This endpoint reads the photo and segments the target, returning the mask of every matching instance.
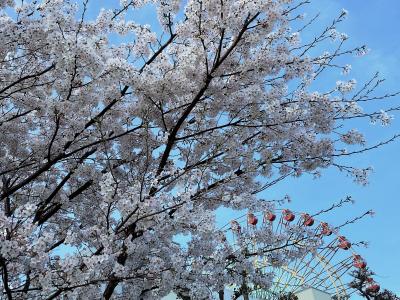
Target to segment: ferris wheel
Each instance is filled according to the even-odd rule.
[[[352,292],[343,278],[348,274],[351,269],[365,269],[367,264],[363,258],[357,253],[349,240],[339,234],[338,230],[327,223],[316,220],[314,216],[304,213],[296,213],[286,209],[254,213],[250,213],[233,220],[221,229],[236,251],[245,251],[258,254],[253,259],[254,268],[262,275],[273,276],[272,286],[267,290],[253,284],[251,295],[259,299],[278,299],[279,295],[295,294],[306,288],[315,288],[339,299],[347,299]],[[276,237],[284,236],[285,240],[280,244],[271,246],[254,238],[255,234],[263,231],[271,233]],[[295,258],[281,261],[279,265],[275,263],[279,255],[284,256],[292,253],[297,253]],[[309,245],[311,240],[318,245],[311,251]],[[295,230],[288,234],[292,228],[303,229],[303,231]]]

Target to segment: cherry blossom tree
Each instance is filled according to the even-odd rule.
[[[251,211],[272,210],[275,204],[258,196],[259,192],[288,177],[309,173],[318,176],[321,169],[331,166],[352,175],[357,182],[364,184],[369,170],[340,164],[338,158],[366,151],[393,140],[367,147],[362,134],[354,129],[348,131],[344,125],[348,119],[365,118],[387,125],[390,121],[391,107],[378,111],[363,110],[360,105],[393,95],[375,95],[374,90],[382,81],[377,75],[357,89],[355,80],[326,83],[326,91],[315,91],[314,84],[330,70],[348,72],[351,66],[339,64],[336,59],[348,55],[364,55],[368,49],[364,46],[346,50],[347,35],[337,32],[336,27],[347,16],[345,11],[310,41],[301,41],[300,36],[317,19],[302,21],[300,11],[310,1],[272,0],[122,0],[112,9],[102,9],[96,18],[88,18],[88,8],[97,1],[38,0],[26,1],[0,0],[0,178],[0,240],[1,288],[6,299],[158,299],[173,291],[183,299],[207,299],[217,292],[222,298],[225,285],[242,285],[244,279],[268,287],[270,277],[257,275],[247,254],[233,255],[231,245],[225,241],[215,222],[215,210],[220,207]],[[156,9],[162,33],[131,19],[130,12],[149,4]],[[285,239],[260,232],[259,236],[279,250],[278,242]],[[290,226],[287,233],[308,234],[302,226]],[[190,237],[185,247],[176,239],[182,234]],[[359,146],[347,152],[345,144]],[[319,245],[310,242],[310,251]],[[117,35],[119,42],[111,42]]]

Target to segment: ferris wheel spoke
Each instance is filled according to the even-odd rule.
[[[319,287],[327,282],[330,282],[330,285],[325,285],[326,291],[335,291],[337,295],[346,296],[346,292],[341,281],[341,278],[343,274],[339,274],[339,270],[344,270],[344,274],[348,271],[352,264],[348,265],[349,257],[331,266],[330,261],[325,261],[326,266],[324,267],[327,272],[327,276],[324,277],[320,276],[315,276],[310,284],[312,286]],[[325,259],[322,257],[319,258],[323,261]]]

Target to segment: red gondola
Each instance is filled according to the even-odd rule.
[[[304,220],[303,224],[306,226],[312,226],[314,223],[314,219],[308,214],[304,214],[302,215]]]
[[[248,213],[248,217],[247,219],[249,224],[255,226],[258,222],[258,218],[252,213]]]
[[[372,294],[378,293],[380,289],[380,285],[376,283],[374,283],[372,284],[368,286],[367,285],[366,291],[367,293]]]
[[[338,239],[339,239],[339,243],[338,247],[344,250],[347,250],[351,248],[351,243],[343,236],[339,236]]]
[[[330,236],[332,233],[332,231],[329,226],[328,223],[322,222],[321,225],[322,227],[321,234],[326,236]]]
[[[353,266],[360,269],[365,269],[367,265],[367,264],[363,258],[359,255],[354,255],[353,262]]]
[[[284,217],[283,217],[287,222],[291,222],[295,219],[295,215],[288,209],[284,209],[286,210],[283,210],[283,213]]]
[[[276,215],[271,212],[267,212],[265,215],[265,219],[269,221],[269,222],[273,222],[276,218]]]

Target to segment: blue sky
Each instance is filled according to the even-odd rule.
[[[364,219],[342,231],[349,239],[370,241],[369,248],[358,251],[367,259],[369,265],[377,274],[375,278],[385,287],[400,294],[400,254],[400,235],[398,231],[400,227],[400,203],[398,197],[400,185],[400,159],[398,155],[400,142],[398,141],[380,148],[346,160],[355,166],[372,166],[374,170],[368,186],[363,187],[354,183],[351,178],[335,169],[323,170],[321,178],[315,180],[308,176],[287,180],[264,192],[262,196],[266,198],[281,198],[286,194],[291,195],[293,201],[289,206],[298,211],[317,211],[348,195],[352,196],[356,203],[343,209],[328,217],[327,221],[337,224],[372,208],[376,213],[375,217]],[[354,67],[348,78],[356,78],[358,82],[367,81],[377,70],[387,79],[380,91],[381,93],[400,91],[400,40],[398,30],[400,26],[400,0],[394,0],[315,0],[306,10],[309,17],[320,11],[321,17],[317,27],[326,25],[344,8],[350,12],[347,20],[339,25],[338,30],[346,33],[350,36],[349,44],[354,45],[367,44],[371,51],[368,55],[362,58],[348,57],[348,62]],[[388,138],[396,133],[400,133],[400,115],[396,115],[390,128],[369,124],[368,120],[352,123],[352,126],[359,128],[365,133],[369,145]],[[135,19],[141,23],[156,24],[154,12],[147,9],[135,14]],[[388,102],[377,104],[375,108],[400,105],[400,96]],[[326,83],[331,86],[338,78],[322,78],[321,87]],[[92,2],[97,8],[115,1],[102,1]],[[222,216],[226,220],[231,216]]]
[[[369,265],[377,274],[376,278],[383,286],[400,294],[400,256],[398,252],[400,248],[399,219],[400,205],[399,198],[400,178],[399,174],[400,164],[399,152],[400,146],[398,141],[376,150],[348,159],[352,164],[360,166],[371,166],[375,169],[370,179],[370,183],[367,187],[358,186],[348,177],[334,169],[324,170],[320,179],[314,180],[308,177],[287,181],[274,187],[263,195],[275,197],[288,192],[293,198],[293,207],[300,210],[314,210],[325,206],[347,195],[351,195],[356,202],[353,206],[341,210],[331,219],[336,222],[361,213],[366,210],[373,209],[376,213],[375,217],[366,219],[344,230],[345,235],[356,240],[365,240],[370,242],[369,248],[359,250],[367,259]],[[309,7],[310,15],[320,10],[322,17],[327,23],[342,8],[349,10],[349,15],[346,21],[337,28],[349,35],[351,44],[362,44],[366,43],[371,50],[370,54],[362,58],[349,58],[349,62],[353,67],[350,77],[355,77],[359,83],[366,80],[378,70],[387,81],[380,90],[382,93],[400,91],[400,72],[399,68],[400,54],[400,36],[398,32],[400,25],[400,0],[355,0],[351,1],[339,0],[317,0]],[[390,127],[372,126],[366,121],[353,124],[364,131],[370,145],[400,132],[400,115],[395,113],[393,122]],[[391,106],[400,106],[400,97],[396,97],[387,102]]]
[[[400,164],[399,152],[400,146],[398,141],[380,148],[358,156],[354,156],[346,161],[357,166],[371,166],[375,169],[370,179],[370,184],[365,187],[357,185],[348,177],[334,169],[323,170],[321,179],[315,180],[307,176],[282,182],[263,194],[264,197],[277,198],[286,193],[291,194],[293,201],[290,207],[302,211],[306,210],[314,211],[327,206],[331,203],[348,195],[352,196],[356,203],[346,209],[342,209],[329,218],[336,224],[372,208],[376,213],[375,217],[363,220],[342,231],[349,239],[370,241],[368,249],[360,249],[361,254],[366,257],[369,265],[377,274],[375,278],[380,282],[381,286],[394,291],[400,294],[400,257],[399,253],[400,245],[399,222],[400,204],[399,200],[400,178],[399,174]],[[360,58],[349,57],[348,61],[353,67],[349,77],[356,78],[358,82],[364,82],[378,70],[386,80],[380,93],[393,92],[400,90],[400,36],[398,32],[400,25],[400,0],[355,0],[351,1],[339,0],[318,0],[308,7],[307,11],[310,16],[317,12],[321,12],[321,26],[328,23],[343,8],[349,11],[348,19],[337,28],[349,35],[350,39],[349,43],[353,45],[366,43],[371,52],[366,57]],[[394,114],[394,119],[390,127],[372,126],[366,121],[362,121],[352,124],[364,132],[370,145],[400,132],[400,114]],[[388,105],[393,106],[400,106],[400,97],[395,97],[389,101],[380,103],[376,107]],[[329,77],[326,83],[330,83]]]

